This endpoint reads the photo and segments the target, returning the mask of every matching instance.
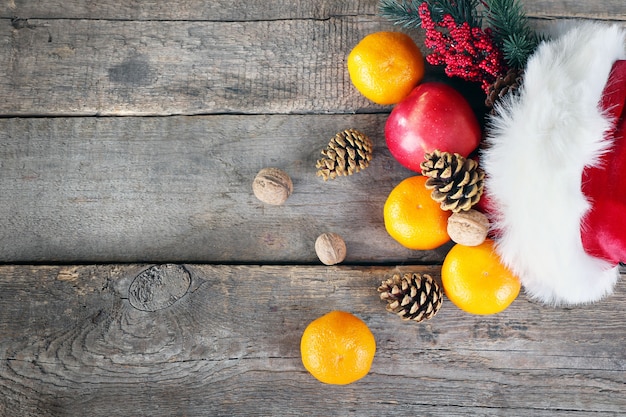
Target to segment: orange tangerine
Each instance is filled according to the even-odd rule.
[[[376,349],[376,343],[373,335],[369,328],[362,320],[350,313],[342,311],[332,311],[311,322],[306,328],[302,336],[300,348],[303,365],[315,378],[324,383],[341,385],[353,383],[367,375],[371,367]]]
[[[348,70],[352,83],[362,95],[374,102],[382,105],[395,104],[405,98],[424,76],[424,59],[419,49],[413,40],[408,35],[398,32],[377,32],[366,36],[354,47],[348,56],[347,61]]]
[[[521,284],[519,280],[501,261],[494,248],[494,242],[488,238],[483,244],[476,246],[465,246],[458,244],[453,247],[447,255],[442,266],[442,282],[446,296],[459,308],[469,313],[481,315],[495,314],[504,310],[517,298],[521,288]]]
[[[447,221],[452,212],[442,210],[439,203],[435,202],[431,197],[431,191],[425,187],[426,177],[419,175],[408,178],[399,183],[388,196],[384,206],[384,221],[386,229],[390,236],[407,248],[414,250],[429,250],[437,248],[450,240],[447,230]]]

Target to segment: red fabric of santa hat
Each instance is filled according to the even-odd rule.
[[[588,167],[583,171],[582,188],[583,192],[591,203],[591,207],[584,217],[581,226],[581,234],[583,246],[588,254],[604,259],[614,264],[626,260],[626,113],[625,109],[626,101],[626,60],[620,60],[615,62],[608,79],[600,104],[606,115],[614,120],[615,128],[608,136],[612,141],[611,148],[601,156],[600,162],[594,166]]]
[[[481,155],[481,164],[487,175],[485,185],[487,196],[494,211],[491,215],[497,243],[496,248],[503,261],[520,279],[528,295],[548,304],[574,304],[596,301],[611,293],[619,276],[617,262],[625,260],[626,246],[626,142],[621,136],[625,128],[623,117],[624,67],[618,61],[626,59],[626,32],[618,27],[589,22],[577,22],[572,25],[560,28],[552,39],[541,44],[529,60],[525,70],[523,85],[516,94],[510,94],[495,107],[496,113],[490,120],[485,149]]]

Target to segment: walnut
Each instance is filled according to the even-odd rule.
[[[467,246],[475,246],[479,245],[485,241],[489,228],[489,220],[484,214],[474,209],[469,209],[471,210],[454,213],[448,218],[447,233],[453,241],[459,244]]]
[[[264,168],[259,171],[254,180],[252,186],[254,194],[259,200],[265,203],[273,205],[282,205],[293,192],[293,184],[291,179],[287,173],[279,168]]]
[[[323,233],[316,239],[315,248],[316,253],[321,262],[326,265],[334,265],[340,263],[345,259],[347,251],[345,242],[341,236],[335,233]]]

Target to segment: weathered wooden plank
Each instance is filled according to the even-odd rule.
[[[326,19],[344,15],[366,15],[376,13],[377,0],[359,0],[347,2],[339,2],[331,0],[319,0],[303,1],[281,0],[269,2],[260,0],[236,0],[232,1],[222,0],[203,1],[199,0],[182,0],[177,2],[175,7],[162,2],[133,0],[120,2],[99,2],[71,1],[65,2],[55,0],[35,3],[25,0],[13,0],[0,4],[0,17],[8,17],[58,19],[100,19],[123,20],[176,20],[199,21],[241,21],[303,19]]]
[[[8,19],[0,20],[0,61],[8,63],[0,68],[0,115],[136,115],[204,114],[229,112],[244,113],[349,113],[362,110],[373,111],[382,109],[362,97],[350,83],[345,60],[351,48],[366,34],[393,26],[382,20],[364,20],[359,17],[343,17],[324,20],[291,20],[240,22],[80,21],[30,19],[27,27],[15,29]]]
[[[0,60],[7,63],[0,70],[0,114],[17,116],[74,115],[159,115],[228,113],[329,113],[380,112],[390,108],[376,105],[362,97],[350,83],[345,63],[349,51],[365,35],[380,30],[399,30],[389,22],[379,17],[343,16],[320,20],[290,20],[229,22],[73,20],[71,25],[64,19],[31,19],[20,25],[12,24],[10,19],[0,20]],[[422,32],[414,29],[411,34],[422,44]]]
[[[529,17],[544,18],[550,19],[557,18],[561,19],[574,18],[579,18],[594,19],[610,21],[626,21],[626,4],[621,0],[598,1],[594,0],[581,1],[577,0],[522,0],[523,7]]]
[[[464,314],[445,299],[441,312],[426,324],[405,323],[385,311],[375,289],[380,281],[396,271],[428,272],[438,276],[437,267],[369,268],[207,265],[157,266],[156,273],[167,268],[186,271],[191,279],[188,291],[174,302],[150,312],[133,308],[131,285],[136,276],[152,266],[135,264],[99,266],[0,266],[0,415],[40,416],[109,415],[158,416],[342,415],[517,416],[616,416],[626,408],[626,352],[623,348],[626,283],[622,278],[614,295],[599,303],[573,308],[552,308],[529,302],[523,295],[501,314],[483,317]],[[308,375],[300,363],[299,336],[309,321],[335,308],[351,311],[366,321],[376,337],[378,349],[371,373],[361,381],[345,387],[324,386]],[[167,283],[160,281],[160,287],[146,288],[161,292]]]
[[[131,262],[135,261],[216,262],[318,262],[314,250],[315,239],[321,233],[331,231],[341,234],[348,244],[347,262],[441,262],[445,248],[432,252],[411,251],[403,248],[389,237],[384,228],[382,212],[387,195],[396,184],[413,173],[401,167],[389,154],[384,141],[384,115],[257,116],[209,116],[154,118],[43,118],[0,119],[0,262]],[[326,182],[316,175],[315,162],[334,134],[348,128],[357,128],[370,136],[375,143],[374,158],[370,166],[359,174]],[[276,166],[288,171],[294,183],[294,192],[284,206],[269,206],[257,201],[250,188],[258,170],[268,166]]]
[[[34,2],[25,0],[12,0],[0,3],[0,17],[9,18],[17,16],[23,18],[66,19],[154,20],[223,21],[277,20],[282,19],[327,19],[332,17],[349,15],[374,16],[378,14],[378,0],[364,0],[345,2],[322,0],[300,1],[296,2],[285,0],[266,2],[260,0],[238,1],[220,1],[182,0],[177,2],[176,7],[160,2],[149,2],[136,0],[113,3],[109,2],[87,2],[79,0]],[[594,1],[564,0],[557,1],[547,0],[521,0],[527,15],[542,18],[590,18],[608,20],[626,20],[626,12],[622,0]]]

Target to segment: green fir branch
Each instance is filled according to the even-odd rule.
[[[520,69],[524,68],[528,59],[533,53],[537,47],[538,43],[538,38],[535,36],[526,36],[513,33],[502,41],[502,49],[505,59],[510,67]]]
[[[481,27],[482,23],[481,18],[477,10],[479,0],[424,0],[428,3],[432,18],[436,22],[440,22],[446,14],[451,15],[455,22],[459,24],[466,22],[472,27]]]
[[[418,10],[419,5],[422,3],[422,0],[380,0],[378,9],[380,16],[387,19],[397,25],[407,28],[413,28],[420,27],[421,21]]]
[[[524,67],[528,58],[534,51],[539,43],[539,39],[530,27],[522,6],[519,0],[483,0],[482,2],[485,7],[485,21],[487,26],[491,28],[495,40],[502,50],[508,65],[512,67],[520,69]]]
[[[512,33],[518,33],[529,30],[526,23],[526,19],[521,4],[516,0],[483,0],[486,9],[485,18],[487,26],[492,29],[495,39],[501,42]]]
[[[421,27],[421,19],[419,15],[418,9],[421,4],[425,2],[428,4],[432,19],[436,22],[440,22],[446,14],[451,15],[455,22],[460,24],[466,22],[472,27],[481,27],[481,17],[477,10],[479,0],[379,0],[379,15],[389,20],[395,24],[407,28]]]

